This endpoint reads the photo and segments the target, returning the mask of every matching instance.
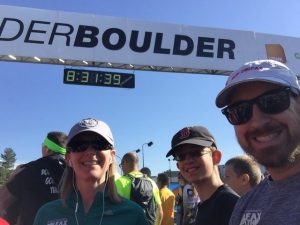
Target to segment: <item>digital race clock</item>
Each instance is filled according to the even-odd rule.
[[[134,74],[126,73],[113,72],[99,71],[90,70],[74,69],[64,69],[64,78],[63,82],[66,84],[89,85],[96,86],[117,87],[120,88],[134,88],[135,86],[135,81]]]

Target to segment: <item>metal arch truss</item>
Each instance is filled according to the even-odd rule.
[[[166,72],[183,73],[200,74],[223,75],[229,75],[231,71],[219,70],[198,69],[188,68],[167,67],[159,66],[140,65],[132,64],[123,64],[117,63],[101,62],[87,61],[75,60],[71,60],[63,59],[63,63],[60,59],[42,58],[39,57],[40,61],[39,61],[32,57],[25,57],[15,56],[15,59],[10,58],[8,55],[0,55],[0,61],[17,62],[28,63],[51,64],[66,66],[92,67],[103,68],[121,69],[130,70],[152,71],[155,72]]]

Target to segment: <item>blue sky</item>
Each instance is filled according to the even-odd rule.
[[[134,72],[136,80],[136,89],[130,89],[69,85],[63,84],[63,66],[53,65],[4,62],[0,62],[1,73],[0,92],[1,111],[0,122],[0,153],[9,146],[16,152],[18,163],[24,163],[39,158],[41,154],[41,145],[48,131],[58,130],[68,133],[69,129],[78,121],[87,117],[94,117],[107,122],[110,126],[114,135],[118,155],[122,157],[126,152],[141,148],[144,143],[153,141],[153,146],[144,148],[145,166],[149,167],[154,175],[158,173],[169,169],[169,163],[165,156],[170,147],[171,138],[177,131],[185,126],[198,125],[206,126],[215,136],[219,148],[223,153],[222,163],[234,156],[243,154],[236,140],[232,126],[228,123],[214,103],[216,95],[225,86],[226,76],[133,71],[122,72]],[[0,4],[39,8],[127,18],[149,21],[197,26],[251,31],[296,37],[300,37],[300,27],[297,23],[300,19],[300,2],[296,0],[279,1],[263,0],[240,1],[236,0],[219,1],[215,0],[159,0],[144,1],[132,0],[62,0],[58,1],[50,0],[0,0]],[[175,162],[171,161],[171,169],[177,168]]]

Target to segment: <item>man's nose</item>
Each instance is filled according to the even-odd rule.
[[[268,123],[270,120],[270,116],[267,114],[261,111],[257,105],[255,104],[254,103],[252,110],[252,116],[249,122],[252,125],[250,126],[257,127],[261,127],[262,125],[263,124]]]

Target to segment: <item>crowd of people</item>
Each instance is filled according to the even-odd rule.
[[[17,167],[6,184],[0,188],[0,224],[21,225],[47,225],[51,224],[78,225],[106,225],[110,224],[147,225],[277,225],[285,224],[299,225],[300,214],[300,88],[297,77],[285,64],[272,60],[250,61],[229,75],[224,89],[216,96],[216,105],[233,126],[238,142],[247,155],[231,158],[225,164],[224,180],[220,174],[219,167],[222,157],[222,152],[213,135],[207,128],[200,125],[183,127],[172,137],[170,150],[166,152],[166,157],[173,156],[179,170],[178,181],[180,187],[177,194],[169,189],[169,176],[163,173],[158,174],[156,182],[151,178],[150,168],[139,169],[139,158],[135,152],[128,152],[121,159],[122,176],[117,173],[116,162],[116,152],[113,135],[109,127],[105,122],[91,118],[84,119],[73,126],[67,135],[61,132],[48,132],[42,146],[42,158]],[[259,166],[264,166],[268,175],[264,177]]]

